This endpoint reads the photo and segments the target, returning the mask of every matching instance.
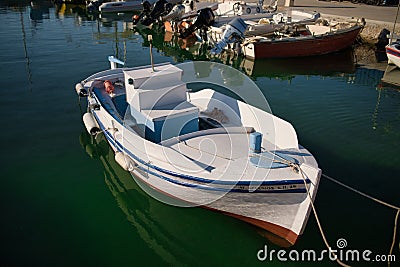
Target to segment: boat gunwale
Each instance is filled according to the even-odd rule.
[[[198,177],[190,175],[179,173],[169,170],[160,167],[150,163],[144,161],[138,157],[116,140],[115,141],[112,135],[103,124],[97,115],[95,110],[92,110],[97,122],[98,122],[101,129],[105,134],[108,141],[112,142],[117,149],[121,152],[123,151],[128,154],[131,158],[148,167],[163,173],[183,179],[194,181],[202,183],[206,183],[210,184],[212,183],[222,185],[247,185],[254,184],[258,186],[273,185],[281,185],[300,184],[304,184],[304,179],[291,179],[267,181],[263,181],[259,182],[255,181],[226,181],[216,180]],[[313,183],[308,177],[305,179],[307,184]],[[124,129],[125,127],[121,123],[117,121]],[[109,116],[114,117],[108,112],[106,112]],[[163,146],[159,144],[154,143],[152,144]],[[106,110],[102,105],[102,108],[106,111]],[[147,169],[144,171],[148,171]]]
[[[294,43],[299,41],[303,42],[304,41],[313,41],[316,39],[328,39],[331,37],[335,37],[343,35],[352,33],[356,31],[360,31],[365,27],[362,25],[355,25],[353,26],[348,28],[336,30],[337,31],[332,31],[321,34],[312,34],[304,36],[291,37],[277,38],[270,38],[262,36],[258,36],[246,37],[246,39],[249,39],[247,44],[268,43]]]

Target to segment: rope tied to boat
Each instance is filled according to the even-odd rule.
[[[263,149],[265,151],[273,155],[275,161],[285,164],[292,168],[293,172],[300,173],[303,180],[304,185],[306,189],[307,193],[313,213],[316,219],[317,224],[322,238],[325,245],[330,253],[334,256],[337,263],[342,266],[348,267],[349,265],[346,264],[339,260],[339,259],[336,254],[332,250],[326,237],[324,232],[315,207],[313,201],[310,191],[307,185],[306,178],[307,175],[305,173],[302,169],[299,163],[293,162],[290,161],[286,159],[275,153],[273,153],[267,150]],[[279,158],[276,160],[275,157]]]
[[[397,206],[376,198],[358,190],[335,179],[325,174],[322,174],[322,178],[323,177],[347,189],[358,194],[387,207],[396,210],[396,213],[394,221],[394,226],[392,240],[391,249],[390,247],[389,255],[393,255],[393,251],[395,244],[396,240],[396,236],[398,224],[397,224],[400,212],[400,207]],[[390,259],[388,259],[388,266],[390,266]],[[399,251],[400,249],[400,241],[399,243]]]
[[[349,266],[338,259],[335,253],[334,254],[325,235],[315,207],[313,201],[311,194],[307,185],[306,179],[307,175],[305,173],[302,169],[299,163],[292,162],[284,158],[277,154],[271,152],[263,148],[263,150],[273,155],[275,161],[285,164],[292,168],[296,173],[300,173],[302,177],[313,212],[322,238],[325,244],[328,249],[335,257],[337,263],[342,266]],[[397,211],[396,214],[394,224],[393,234],[391,247],[388,255],[393,255],[393,251],[396,241],[397,225],[398,219],[400,215],[400,207],[397,206],[371,196],[354,188],[343,183],[325,174],[321,174],[321,176],[346,188],[358,194],[376,202],[380,204],[393,209]],[[390,259],[388,259],[388,266],[390,266]],[[399,251],[400,249],[400,241],[399,243]],[[275,157],[279,158],[276,160]]]

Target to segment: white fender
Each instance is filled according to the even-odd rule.
[[[76,93],[79,95],[77,96],[84,97],[88,95],[87,91],[81,83],[77,83],[75,86]]]
[[[83,121],[86,128],[89,134],[94,135],[95,135],[99,132],[101,132],[100,128],[98,124],[91,113],[85,113],[83,116]]]
[[[136,166],[136,163],[127,156],[125,156],[123,152],[116,152],[115,155],[115,161],[126,171],[133,171]]]

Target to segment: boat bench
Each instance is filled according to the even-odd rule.
[[[161,145],[166,146],[171,146],[180,142],[193,138],[201,136],[220,134],[244,133],[248,134],[254,132],[254,128],[252,127],[248,127],[233,126],[229,127],[221,127],[204,130],[194,132],[183,135],[177,137],[173,137],[164,141],[160,142]]]

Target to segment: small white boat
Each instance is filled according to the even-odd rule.
[[[99,11],[103,13],[106,12],[128,12],[139,11],[143,10],[143,3],[147,2],[150,6],[154,4],[157,0],[144,0],[146,1],[138,0],[122,0],[124,1],[120,1],[106,2],[104,3],[99,6]],[[174,4],[178,2],[180,0],[170,0],[169,3]]]
[[[390,63],[394,64],[398,67],[400,68],[400,42],[398,41],[394,42],[392,42],[392,43],[386,46],[386,53],[388,58],[388,62],[390,65]]]
[[[106,2],[100,5],[99,7],[99,11],[102,12],[128,12],[137,11],[142,9],[142,0],[126,0],[124,1],[120,1]]]
[[[204,89],[197,92],[187,91],[187,84],[182,77],[184,73],[198,73],[192,61],[191,69],[182,69],[169,63],[135,68],[113,68],[94,74],[76,85],[77,93],[88,96],[88,113],[84,114],[83,119],[88,132],[94,135],[100,131],[104,133],[110,145],[115,152],[115,159],[124,169],[130,172],[137,183],[147,192],[157,192],[157,198],[168,203],[183,206],[200,206],[224,213],[257,226],[287,240],[290,244],[294,244],[303,232],[310,213],[311,202],[316,195],[321,173],[316,161],[310,152],[298,144],[296,132],[291,124],[269,113],[210,89]]]

